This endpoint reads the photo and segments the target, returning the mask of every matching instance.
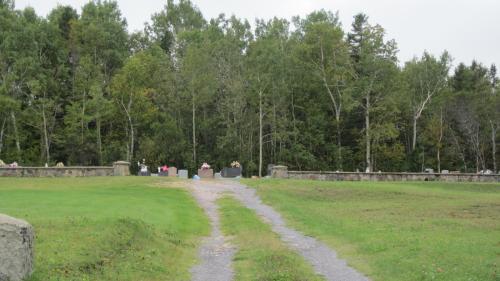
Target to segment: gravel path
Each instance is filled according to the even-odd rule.
[[[207,212],[211,218],[212,222],[216,221],[214,228],[218,229],[218,221],[216,207],[213,199],[208,207],[203,205],[204,199],[198,196],[210,198],[213,196],[217,197],[224,192],[230,192],[248,208],[252,209],[268,223],[272,226],[273,231],[279,234],[283,240],[293,249],[302,255],[305,259],[311,263],[316,273],[323,276],[327,281],[370,281],[367,277],[347,265],[345,261],[337,257],[336,252],[323,243],[311,237],[307,237],[299,232],[287,227],[280,214],[271,207],[263,203],[257,195],[255,190],[247,187],[235,181],[223,180],[219,181],[204,181],[196,182],[193,187],[194,193],[200,203]],[[234,250],[233,248],[228,248],[228,254],[224,256],[224,262],[230,263]],[[192,280],[231,280],[229,279],[211,279],[204,278]],[[219,230],[215,231],[216,237],[222,237]],[[229,264],[222,264],[222,258],[221,263],[217,262],[217,265],[222,265],[227,268]],[[217,245],[224,245],[223,239]],[[230,273],[223,276],[230,278]],[[195,267],[193,272],[197,272]]]
[[[191,269],[192,281],[229,281],[233,279],[232,260],[236,249],[231,246],[220,230],[220,224],[216,201],[220,195],[220,190],[214,189],[200,182],[194,182],[193,186],[189,188],[194,196],[209,218],[211,223],[212,229],[211,235],[204,239],[203,243],[199,251],[200,264],[196,265]]]

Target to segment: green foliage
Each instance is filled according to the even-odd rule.
[[[134,161],[145,158],[150,167],[169,164],[195,171],[205,160],[218,170],[237,159],[244,166],[244,175],[249,176],[265,172],[267,164],[284,164],[300,170],[420,171],[426,167],[474,172],[488,169],[497,170],[498,134],[500,124],[497,71],[495,66],[487,67],[475,62],[470,65],[460,64],[450,76],[451,57],[446,51],[439,58],[427,53],[398,67],[395,40],[390,40],[381,26],[370,23],[364,14],[356,15],[350,31],[343,30],[336,13],[320,9],[302,18],[258,20],[253,30],[248,21],[222,15],[208,21],[190,0],[175,1],[169,0],[162,11],[155,13],[142,32],[128,34],[126,20],[122,17],[117,1],[91,1],[84,5],[80,14],[70,6],[57,6],[45,18],[37,16],[33,9],[14,10],[13,1],[0,1],[0,158],[6,162],[16,161],[24,165],[51,165],[61,161],[68,165],[104,165],[120,159]]]

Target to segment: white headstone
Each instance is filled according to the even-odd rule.
[[[188,179],[188,170],[178,170],[178,177],[184,179]]]

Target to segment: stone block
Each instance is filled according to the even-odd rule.
[[[175,167],[169,167],[168,172],[168,176],[171,177],[177,177],[177,168]]]
[[[4,215],[0,214],[0,281],[20,281],[29,277],[33,273],[34,249],[34,231],[32,226],[25,221],[17,219]]]
[[[116,176],[129,176],[130,174],[130,163],[125,161],[118,161],[113,163],[113,175]]]
[[[286,166],[273,166],[272,169],[271,177],[274,178],[288,178],[288,167]]]
[[[214,177],[214,173],[213,169],[198,169],[198,176],[202,179],[213,179]]]

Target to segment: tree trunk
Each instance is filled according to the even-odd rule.
[[[262,91],[260,91],[259,94],[259,169],[258,173],[259,177],[262,177],[262,171],[263,151],[263,119],[262,100]]]
[[[438,173],[441,173],[441,167],[440,150],[442,145],[443,131],[443,121],[444,123],[443,116],[443,112],[441,107],[440,114],[440,120],[439,135],[438,142],[437,155]]]
[[[45,150],[46,161],[44,162],[49,163],[50,163],[50,151],[48,134],[47,127],[47,122],[45,112],[45,106],[46,105],[42,104],[42,110],[43,128],[43,134]]]
[[[13,111],[11,111],[11,116],[13,127],[15,140],[17,152],[17,157],[20,157],[21,153],[20,142],[18,132],[16,119],[15,115]]]
[[[437,162],[438,173],[441,173],[441,166],[440,153],[440,149],[438,146],[437,151],[437,160],[438,164]]]
[[[3,123],[2,121],[2,126],[0,130],[0,155],[1,155],[3,147],[3,141],[5,129],[5,125],[6,125],[7,118],[4,118]]]
[[[414,151],[416,147],[417,137],[417,117],[415,116],[413,116],[413,127],[412,144],[412,152]]]
[[[492,133],[491,137],[492,145],[492,154],[493,168],[493,172],[496,173],[497,173],[496,153],[496,142],[497,126],[490,120],[491,131]]]
[[[479,155],[477,154],[476,154],[476,173],[479,173],[479,161],[480,163],[479,159]]]
[[[195,98],[193,94],[192,101],[192,130],[193,136],[192,134],[193,150],[193,162],[196,167],[197,165],[196,144],[196,115]]]
[[[132,120],[129,114],[128,119],[129,119],[130,133],[130,143],[129,147],[130,151],[128,154],[128,158],[127,161],[130,162],[133,157],[134,149],[135,136],[133,124]]]
[[[276,163],[276,151],[277,133],[277,125],[276,110],[276,106],[273,100],[273,125],[272,132],[271,136],[272,136],[271,142],[272,148],[272,159],[273,163]]]
[[[370,97],[368,94],[366,97],[365,119],[366,149],[366,172],[372,172],[371,153],[371,146],[370,125]]]
[[[343,167],[342,150],[341,134],[340,119],[340,112],[336,112],[336,117],[337,141],[337,148],[338,152],[337,162],[338,160],[337,169],[340,171],[342,171]]]
[[[101,127],[101,121],[100,117],[97,117],[96,120],[97,141],[98,155],[98,165],[101,166],[102,166],[103,163],[102,158],[102,146]]]
[[[131,117],[130,112],[132,105],[133,101],[131,96],[130,95],[128,105],[126,108],[125,106],[122,99],[121,103],[128,120],[129,125],[130,135],[129,141],[127,145],[128,146],[127,153],[127,161],[130,162],[132,161],[134,151],[135,135],[132,118]]]
[[[86,107],[86,91],[84,91],[83,94],[82,108],[81,115],[81,123],[80,121],[81,129],[81,143],[83,146],[84,142],[84,133],[85,123],[84,123]]]
[[[130,127],[130,150],[128,162],[131,162],[132,157],[133,158],[134,149],[135,135],[132,121],[129,117]]]
[[[425,149],[426,148],[422,147],[422,157],[421,168],[421,172],[422,174],[425,170]]]

